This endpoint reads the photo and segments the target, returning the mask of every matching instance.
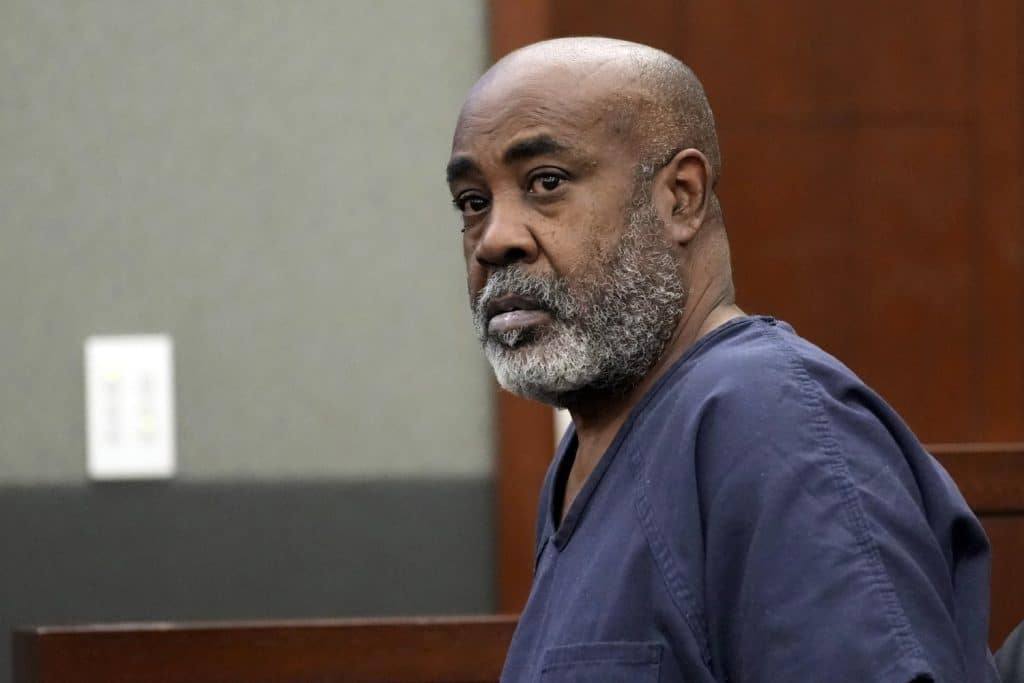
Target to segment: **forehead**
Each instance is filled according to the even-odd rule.
[[[575,148],[599,147],[625,135],[627,128],[616,94],[595,78],[583,78],[567,68],[550,68],[483,78],[471,92],[460,114],[453,139],[452,154],[480,154],[492,150],[496,153],[526,135],[546,134]]]

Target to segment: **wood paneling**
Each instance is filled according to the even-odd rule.
[[[1024,442],[1024,0],[821,3],[814,0],[652,0],[639,6],[629,0],[534,0],[535,29],[504,33],[498,23],[491,27],[495,58],[534,39],[571,35],[606,35],[650,44],[682,58],[701,76],[717,116],[724,159],[721,193],[733,250],[739,305],[753,312],[775,314],[856,370],[899,411],[924,441],[950,444],[935,448],[988,528],[994,549],[992,641],[995,645],[1024,614],[1024,599],[1014,579],[1024,565],[1024,450],[998,442]],[[537,432],[536,453],[501,449],[498,477],[505,476],[505,458],[521,458],[537,467],[550,458],[550,422],[526,409],[498,414],[501,432]],[[537,475],[519,489],[522,508],[503,506],[499,512],[504,540],[523,539],[520,550],[502,548],[503,557],[531,556]],[[513,575],[505,570],[500,588],[505,609],[516,609],[528,586],[504,584]],[[517,0],[492,0],[498,15]],[[518,523],[531,530],[519,536],[510,528]]]
[[[489,51],[493,61],[521,46],[550,37],[551,4],[549,0],[519,0],[512,2],[501,0],[491,0],[489,7]]]
[[[680,2],[673,0],[644,0],[642,7],[627,0],[550,0],[549,5],[549,33],[546,37],[600,35],[641,42],[664,49],[669,49],[676,45],[684,28],[684,16],[679,10]]]
[[[498,617],[321,621],[235,624],[132,624],[88,627],[24,629],[14,633],[14,683],[109,683],[117,681],[136,683],[312,683],[496,683],[515,624],[515,616]]]
[[[975,190],[972,251],[969,257],[975,265],[976,289],[971,318],[976,330],[972,359],[974,366],[973,400],[976,440],[1020,440],[1024,418],[1024,3],[1020,0],[991,0],[969,5],[977,15],[972,18],[972,87],[968,92],[976,107],[972,118],[976,135],[973,152],[975,175],[971,182]]]
[[[705,82],[720,125],[725,167],[721,189],[734,252],[740,304],[756,311],[777,314],[851,366],[891,402],[925,441],[979,441],[1024,439],[1024,356],[1009,349],[1024,347],[1020,319],[1002,322],[995,309],[1024,311],[1024,226],[1021,219],[1020,98],[1019,2],[986,3],[986,8],[954,0],[926,3],[820,3],[786,0],[771,4],[732,1],[676,3],[683,29],[665,48],[690,63]],[[786,245],[788,256],[764,250],[775,239]],[[613,7],[609,5],[605,32],[614,32]],[[660,29],[650,34],[664,40]]]
[[[551,456],[554,437],[554,413],[549,407],[497,390],[497,413],[499,421],[499,460],[497,469],[498,569],[498,588],[499,610],[506,612],[519,612],[525,604],[533,574],[535,554],[535,524],[539,493]]]
[[[673,3],[683,15],[684,31],[665,47],[690,65],[704,81],[721,127],[748,126],[777,119],[799,125],[847,125],[865,119],[909,120],[962,119],[970,108],[965,96],[967,79],[965,15],[968,7],[962,0],[893,3],[880,0],[851,3],[823,3],[810,0],[779,0],[769,3],[746,0],[706,0]]]

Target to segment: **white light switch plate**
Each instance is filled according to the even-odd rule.
[[[173,362],[173,347],[171,338],[165,335],[90,336],[85,343],[87,445],[88,449],[87,468],[90,477],[97,480],[170,478],[176,470]]]

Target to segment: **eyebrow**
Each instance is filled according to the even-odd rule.
[[[503,162],[507,165],[543,155],[569,152],[570,148],[547,134],[541,134],[513,143],[503,154]],[[455,156],[448,164],[446,168],[446,179],[449,184],[480,172],[479,167],[472,158],[465,156]]]
[[[450,160],[446,168],[446,179],[449,184],[473,174],[479,172],[479,168],[473,160],[464,156],[458,156]]]
[[[565,152],[569,150],[567,146],[559,142],[549,135],[542,134],[519,141],[510,146],[503,155],[505,165],[539,156]]]

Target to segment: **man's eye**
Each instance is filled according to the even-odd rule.
[[[487,209],[488,201],[485,197],[475,194],[465,194],[457,197],[453,200],[454,207],[466,216],[475,215]]]
[[[528,189],[530,193],[541,193],[552,192],[559,188],[565,180],[563,176],[552,173],[542,173],[531,178]]]

